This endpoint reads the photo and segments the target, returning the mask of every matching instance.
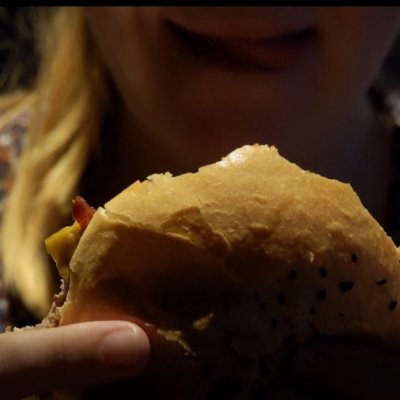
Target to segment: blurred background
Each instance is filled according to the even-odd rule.
[[[18,86],[29,87],[33,84],[37,70],[39,59],[38,54],[34,45],[35,41],[32,24],[38,11],[38,7],[0,7],[0,91],[3,92],[10,87],[15,87],[18,83]],[[22,65],[22,69],[18,69],[18,74],[13,73],[15,65]]]

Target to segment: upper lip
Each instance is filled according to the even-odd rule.
[[[241,35],[232,36],[220,35],[213,35],[195,32],[167,19],[166,21],[172,30],[190,53],[195,55],[197,61],[203,59],[242,70],[253,71],[279,71],[294,63],[299,57],[305,45],[313,43],[310,39],[314,38],[316,33],[314,28],[306,28],[295,30],[287,31],[278,35],[264,36],[254,36],[250,37]]]
[[[170,12],[165,16],[166,20],[184,30],[195,34],[222,39],[270,39],[282,37],[313,28],[313,22],[312,17],[309,12],[300,12],[292,7],[238,7],[233,9],[229,7],[225,8],[217,7],[209,9],[207,7],[198,9],[195,7],[187,9],[178,7]]]

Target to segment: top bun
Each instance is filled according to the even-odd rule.
[[[121,385],[93,390],[90,394],[103,399],[131,389],[134,394],[143,391],[150,399],[248,399],[280,381],[282,361],[288,349],[304,343],[316,334],[356,337],[395,353],[400,353],[399,292],[399,252],[391,239],[364,207],[350,186],[303,170],[280,156],[274,147],[255,145],[239,148],[217,163],[200,168],[198,172],[174,177],[169,173],[150,176],[145,182],[136,182],[97,211],[84,233],[70,262],[71,274],[67,300],[61,308],[61,324],[100,319],[128,319],[138,323],[149,333],[153,351],[150,366],[143,375]]]

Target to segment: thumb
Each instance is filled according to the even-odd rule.
[[[128,377],[141,371],[149,360],[150,344],[145,332],[139,327],[129,322],[121,321],[103,321],[101,322],[89,322],[48,329],[36,329],[0,334],[0,389],[3,399],[16,399],[29,395],[47,392],[57,388],[75,387],[107,382]]]

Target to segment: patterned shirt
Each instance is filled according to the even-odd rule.
[[[17,164],[23,147],[25,136],[30,119],[29,112],[27,111],[20,115],[17,119],[4,128],[0,133],[0,222],[2,217],[4,207],[4,203],[7,196],[11,189]],[[5,288],[1,278],[3,270],[2,264],[0,261],[0,332],[4,331],[7,325],[11,323],[11,316],[9,312],[10,306],[10,301],[6,294]],[[1,253],[0,258],[1,261]]]

